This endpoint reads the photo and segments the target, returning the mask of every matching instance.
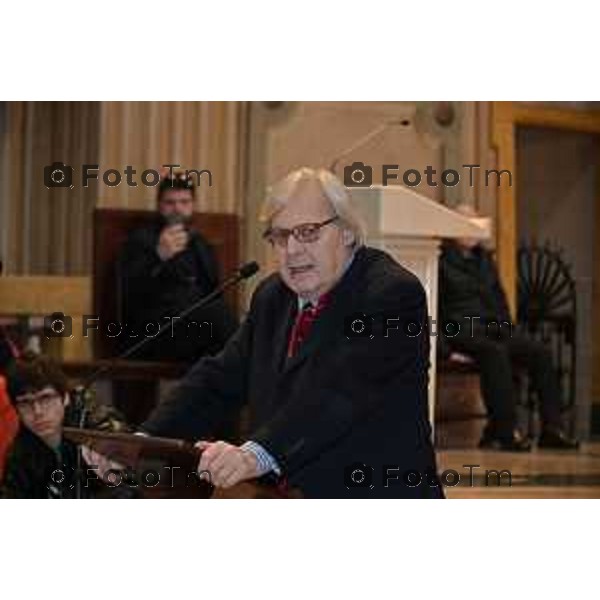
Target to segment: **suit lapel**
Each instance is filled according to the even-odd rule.
[[[297,298],[294,293],[286,293],[281,312],[281,317],[279,321],[275,326],[274,335],[273,356],[275,364],[276,371],[280,372],[284,369],[287,357],[287,352],[289,339],[294,320],[297,313]]]

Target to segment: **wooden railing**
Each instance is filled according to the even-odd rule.
[[[83,316],[92,312],[91,277],[51,276],[0,276],[0,316],[18,316],[43,317],[60,311],[72,319],[72,336],[48,338],[42,335],[42,348],[44,352],[62,361],[75,361],[90,360],[92,356],[91,336],[83,336]]]

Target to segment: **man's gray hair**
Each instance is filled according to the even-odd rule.
[[[321,187],[325,196],[330,203],[335,215],[337,215],[341,226],[352,232],[354,236],[354,247],[365,245],[366,233],[365,228],[360,218],[351,204],[349,192],[340,180],[331,172],[325,169],[318,169],[303,167],[292,172],[269,188],[267,192],[267,196],[260,213],[260,221],[269,227],[275,215],[281,211],[287,204],[300,181],[309,180],[316,181]]]

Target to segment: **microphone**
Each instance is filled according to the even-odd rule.
[[[260,267],[256,261],[252,261],[240,267],[238,271],[241,278],[246,279],[251,277],[258,272]]]
[[[260,268],[256,261],[251,261],[241,266],[229,277],[210,293],[179,313],[175,318],[184,318],[194,311],[205,307],[222,295],[227,289],[256,274]],[[161,336],[165,331],[171,327],[171,323],[167,321],[158,331],[154,337],[146,337],[142,339],[112,360],[108,365],[104,365],[96,369],[91,375],[86,378],[81,386],[78,386],[83,393],[102,375],[110,371],[114,366],[115,362],[129,357],[146,345]]]
[[[400,119],[393,119],[381,124],[354,142],[335,157],[329,168],[330,171],[335,174],[335,170],[340,161],[355,150],[363,146],[368,142],[377,137],[390,128],[396,126],[401,126],[405,128],[410,126],[410,120],[407,118],[402,118]]]

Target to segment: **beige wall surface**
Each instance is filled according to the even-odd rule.
[[[90,273],[92,250],[92,216],[94,207],[154,208],[156,189],[141,184],[141,172],[146,169],[157,169],[164,164],[180,164],[183,169],[209,169],[212,173],[212,187],[204,175],[198,190],[198,210],[243,214],[246,170],[247,102],[11,102],[3,104],[4,121],[0,139],[2,223],[2,256],[7,274],[50,274],[81,275]],[[73,187],[46,187],[43,168],[58,161],[73,167]],[[88,188],[81,185],[83,164],[99,164],[99,181],[89,181]],[[113,188],[102,183],[102,174],[108,169],[117,169],[122,175],[121,184]],[[129,165],[138,172],[132,176],[138,187],[126,186],[125,168]]]

